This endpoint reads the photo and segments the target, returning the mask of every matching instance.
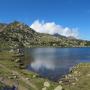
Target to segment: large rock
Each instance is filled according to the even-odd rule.
[[[50,83],[46,81],[45,83],[44,81],[44,87],[50,87]]]
[[[63,88],[60,84],[59,86],[58,86],[53,90],[63,90]]]
[[[47,88],[45,87],[43,88],[41,89],[43,90],[47,90]]]

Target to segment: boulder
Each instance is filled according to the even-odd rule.
[[[63,90],[63,88],[60,84],[59,86],[58,86],[53,90]]]
[[[47,90],[47,88],[45,87],[43,88],[41,89],[43,90]]]
[[[45,82],[44,83],[44,87],[50,87],[50,83],[47,81]]]

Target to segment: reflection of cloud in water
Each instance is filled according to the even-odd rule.
[[[34,59],[31,63],[30,65],[32,69],[36,70],[37,71],[43,69],[53,70],[61,68],[66,68],[72,66],[76,63],[77,63],[77,62],[76,58],[74,61],[73,58],[71,56],[71,52],[70,54],[69,49],[63,49],[57,50],[59,49],[55,49],[49,48],[51,49],[47,48],[41,48],[43,49],[39,48],[38,49],[34,49],[34,51],[32,55],[33,55],[33,59]]]
[[[54,70],[56,67],[55,63],[51,60],[36,60],[31,63],[31,67],[35,70],[40,70],[38,69],[44,68],[52,70]]]
[[[33,52],[34,57],[34,61],[32,63],[31,61],[31,66],[34,70],[38,71],[40,69],[44,68],[52,70],[54,70],[56,67],[55,63],[53,59],[55,57],[51,57],[54,56],[56,49],[43,48],[41,49],[42,48],[38,48],[34,50],[36,51]]]
[[[42,76],[48,77],[49,78],[55,80],[57,79],[58,80],[57,78],[60,78],[60,76],[67,74],[70,67],[71,67],[78,63],[83,62],[84,62],[85,59],[85,62],[90,61],[90,58],[88,56],[90,55],[90,51],[88,51],[88,48],[78,48],[80,49],[76,48],[32,48],[34,49],[29,49],[30,53],[27,53],[33,58],[31,61],[29,57],[30,62],[30,66],[29,64],[28,69],[39,73]],[[85,49],[87,51],[82,51]]]
[[[43,59],[37,58],[39,59],[35,59],[35,60],[31,62],[31,67],[35,70],[37,71],[42,69],[55,70],[57,68],[66,68],[70,66],[74,66],[72,65],[76,63],[75,61],[65,60],[56,60],[53,58],[54,59],[49,58],[51,59],[46,59],[46,60],[42,58]]]

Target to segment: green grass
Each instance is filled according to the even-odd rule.
[[[44,86],[44,82],[48,81],[50,83],[50,87],[47,88],[47,90],[55,90],[53,89],[59,85],[59,83],[54,82],[50,81],[47,79],[46,79],[39,77],[39,75],[31,71],[25,70],[26,69],[21,69],[17,67],[16,68],[17,63],[13,61],[12,60],[13,53],[8,52],[6,51],[2,51],[4,52],[0,52],[0,65],[2,65],[5,67],[0,66],[0,77],[4,77],[4,79],[6,79],[8,83],[7,85],[7,87],[9,83],[9,86],[12,86],[15,81],[18,80],[19,82],[19,84],[20,90],[34,90],[31,86],[27,85],[27,83],[21,80],[20,79],[18,75],[16,79],[14,77],[13,79],[12,71],[16,71],[17,72],[22,76],[25,78],[29,78],[31,80],[29,80],[32,84],[36,86],[38,90],[42,90],[42,89]],[[61,84],[64,90],[90,90],[90,63],[81,63],[77,65],[76,65],[67,76],[67,78],[63,78],[62,81],[63,79],[63,83]],[[0,89],[4,86],[6,86],[0,82]],[[68,83],[65,82],[68,81]],[[9,77],[11,78],[8,78]]]
[[[37,88],[37,90],[41,90],[44,86],[43,85],[45,81],[48,81],[50,83],[50,87],[48,88],[47,89],[47,90],[51,90],[52,89],[58,85],[58,83],[55,83],[43,78],[39,77],[39,75],[35,73],[24,69],[19,69],[21,68],[16,67],[17,63],[13,61],[12,60],[13,53],[8,52],[6,51],[2,51],[4,52],[0,52],[0,65],[2,65],[0,68],[0,77],[2,77],[7,80],[8,84],[9,82],[11,87],[15,82],[17,79],[19,82],[19,86],[21,89],[22,90],[34,90],[32,87],[27,85],[26,82],[25,82],[21,80],[20,79],[18,75],[16,79],[13,78],[12,71],[16,71],[17,72],[22,76],[25,78],[29,78],[31,83],[35,85]],[[5,67],[2,67],[3,66]]]
[[[66,85],[64,83],[63,86],[65,89],[66,90],[90,90],[90,63],[82,63],[80,64],[79,64],[73,68],[71,73],[69,74],[71,75],[78,79],[78,81],[73,81],[73,82]],[[72,85],[72,83],[74,83],[76,84],[74,85]],[[75,73],[76,72],[78,73]],[[71,76],[71,78],[72,78],[72,77]]]

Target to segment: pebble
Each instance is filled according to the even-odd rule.
[[[29,80],[29,78],[26,78],[26,80]]]
[[[47,88],[45,87],[43,88],[41,89],[43,90],[47,90]]]
[[[62,84],[63,81],[59,81],[59,84]]]
[[[88,77],[90,77],[90,74],[87,74]]]
[[[33,78],[37,77],[35,76],[37,75],[33,75]]]
[[[44,87],[50,87],[50,83],[46,81],[45,83],[44,81]]]
[[[77,83],[72,83],[72,85],[75,85]]]
[[[58,86],[53,90],[63,90],[62,86],[60,85]]]
[[[78,72],[79,71],[74,71],[74,75],[75,73],[77,76]]]

